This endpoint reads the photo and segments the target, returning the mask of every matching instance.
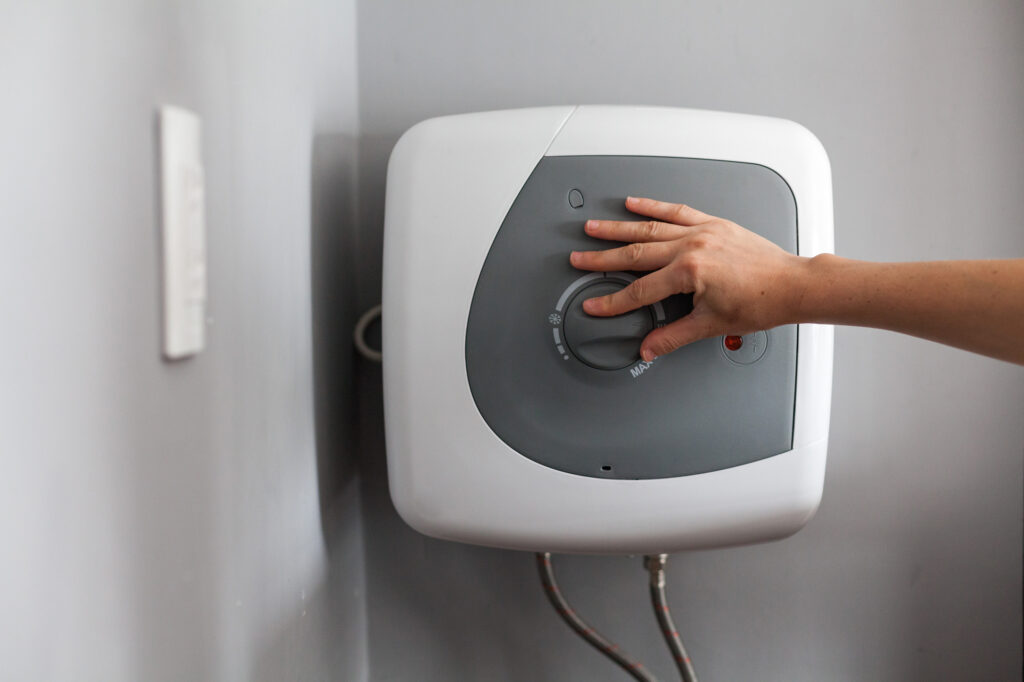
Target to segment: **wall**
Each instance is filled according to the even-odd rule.
[[[353,461],[352,356],[348,336],[354,318],[350,253],[356,132],[355,6],[351,0],[303,0],[289,2],[6,2],[0,9],[0,80],[5,86],[0,118],[0,259],[0,558],[0,678],[14,680],[197,680],[366,679],[367,659],[360,505]],[[193,108],[204,117],[210,291],[208,348],[195,359],[167,364],[160,359],[158,236],[155,219],[154,110],[162,102]]]
[[[828,149],[834,170],[837,251],[848,257],[885,260],[1024,256],[1024,118],[1024,6],[1011,2],[738,2],[488,2],[373,0],[359,3],[359,68],[362,306],[379,301],[379,250],[386,157],[401,131],[424,117],[475,110],[566,103],[643,103],[739,111],[792,118],[812,128]],[[889,333],[847,328],[837,330],[832,435],[824,502],[816,520],[792,539],[769,545],[675,556],[670,565],[670,591],[680,626],[703,680],[848,680],[1021,679],[1022,455],[1024,451],[1024,369]],[[568,632],[543,599],[529,555],[449,544],[420,537],[398,520],[387,497],[377,371],[364,370],[362,418],[369,426],[361,449],[368,572],[370,662],[374,680],[618,680],[624,677]],[[665,680],[673,677],[649,608],[639,558],[558,558],[565,590],[586,618],[643,659]]]

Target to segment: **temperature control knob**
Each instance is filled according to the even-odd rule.
[[[588,299],[611,294],[624,288],[626,284],[619,281],[604,279],[582,287],[573,297],[566,307],[563,325],[563,330],[566,344],[576,358],[594,368],[608,371],[623,369],[632,365],[640,359],[639,353],[642,340],[656,326],[651,308],[646,307],[613,317],[598,317],[589,315],[583,311],[583,302]]]

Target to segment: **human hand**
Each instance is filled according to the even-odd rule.
[[[809,259],[792,255],[771,242],[730,221],[710,216],[690,207],[643,198],[628,197],[625,206],[631,212],[654,219],[636,222],[588,220],[584,230],[591,237],[629,243],[628,245],[601,251],[572,252],[570,259],[575,268],[593,271],[652,271],[620,291],[584,301],[584,311],[594,316],[613,316],[651,304],[677,293],[693,293],[693,311],[684,317],[649,333],[642,343],[641,356],[646,362],[699,339],[726,334],[744,334],[794,322],[803,289],[799,276]]]

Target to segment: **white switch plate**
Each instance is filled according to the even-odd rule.
[[[168,359],[179,359],[195,354],[203,349],[205,341],[204,319],[207,294],[206,269],[204,177],[201,157],[201,121],[197,115],[181,108],[165,106],[159,110],[161,206],[163,253],[164,340],[163,353]]]

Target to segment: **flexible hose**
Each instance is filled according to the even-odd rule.
[[[382,359],[382,354],[380,350],[374,349],[366,342],[365,335],[367,329],[373,321],[381,316],[382,306],[378,304],[364,313],[358,320],[353,333],[353,340],[356,350],[365,358],[373,362],[381,363]]]
[[[536,553],[536,560],[540,576],[545,592],[555,609],[567,624],[582,638],[621,667],[634,678],[643,682],[657,682],[656,678],[639,662],[633,660],[616,645],[606,639],[587,624],[574,612],[560,591],[555,578],[550,553]]]
[[[681,676],[682,682],[697,682],[696,675],[671,616],[667,600],[665,588],[665,566],[668,558],[668,554],[645,555],[645,565],[650,574],[650,591],[652,602],[658,622]]]

